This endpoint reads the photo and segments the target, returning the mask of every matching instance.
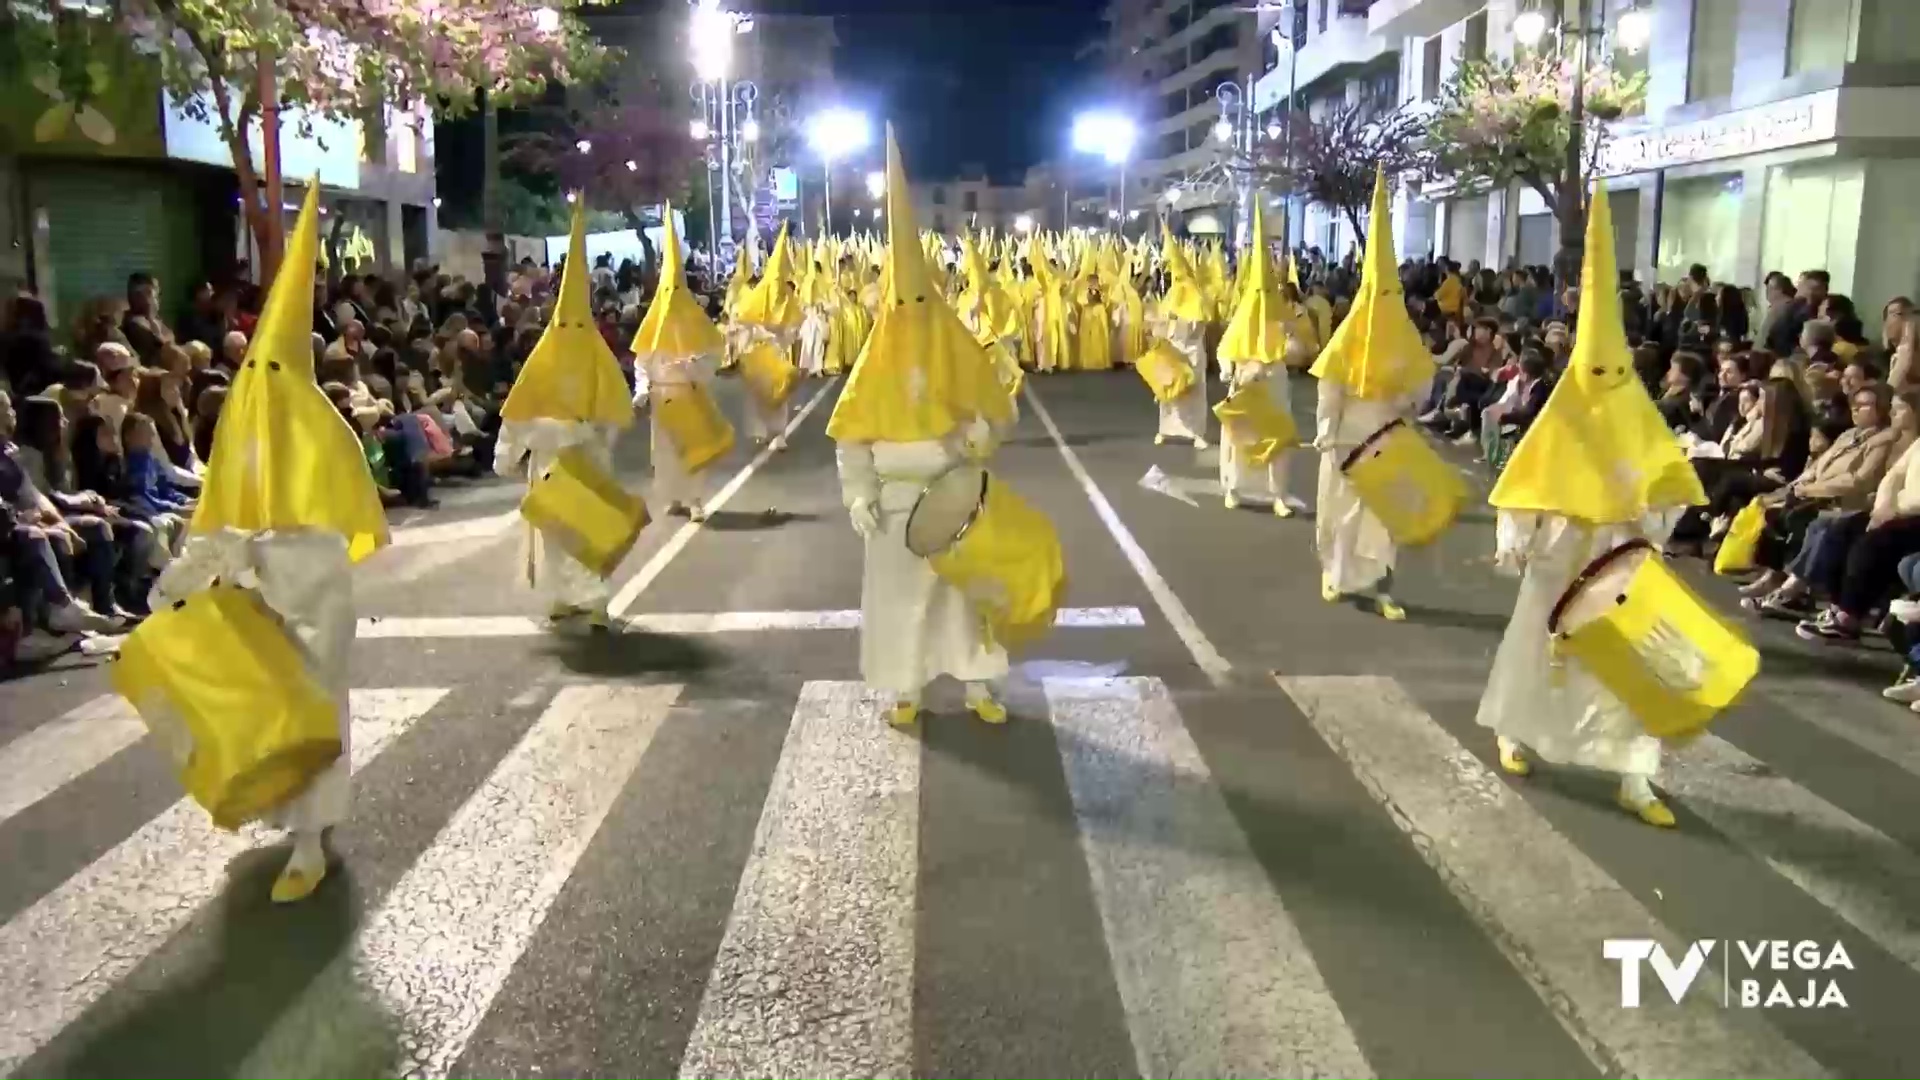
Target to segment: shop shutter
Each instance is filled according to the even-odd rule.
[[[62,331],[71,331],[72,323],[91,299],[124,296],[128,274],[138,271],[159,272],[165,264],[170,231],[162,186],[151,176],[124,169],[73,167],[36,167],[30,179],[32,204],[46,211],[53,282],[52,313]]]

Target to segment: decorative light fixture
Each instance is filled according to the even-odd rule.
[[[703,119],[694,119],[689,126],[690,134],[693,139],[699,141],[704,141],[710,136],[710,129],[708,123]]]
[[[1637,52],[1646,46],[1650,40],[1652,27],[1650,15],[1636,5],[1620,15],[1616,29],[1617,43],[1630,53]]]
[[[1512,31],[1515,38],[1519,43],[1529,48],[1536,47],[1547,31],[1547,17],[1536,8],[1530,8],[1515,15],[1512,25]]]
[[[1014,220],[1014,227],[1016,231],[1024,234],[1031,232],[1034,227],[1034,221],[1030,214],[1023,213],[1016,216]]]
[[[760,136],[760,126],[756,119],[749,118],[742,123],[741,128],[742,138],[749,143],[756,142]]]
[[[1281,136],[1283,132],[1282,125],[1277,122],[1269,122],[1265,130],[1268,140],[1278,140]]]
[[[865,181],[866,189],[870,197],[876,200],[882,199],[885,193],[886,181],[885,174],[877,171],[872,171],[866,174]]]
[[[1221,142],[1228,142],[1232,137],[1233,131],[1232,124],[1224,118],[1217,121],[1213,126],[1212,132],[1215,139]]]
[[[582,154],[590,153],[592,149],[592,142],[587,139],[579,139],[576,144],[576,149]]]
[[[638,163],[634,160],[630,159],[625,162],[626,169],[630,172],[638,172]]]

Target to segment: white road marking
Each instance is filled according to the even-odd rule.
[[[1662,785],[1716,828],[1908,966],[1920,972],[1920,925],[1913,913],[1920,908],[1920,858],[1883,833],[1790,780],[1770,772],[1765,765],[1717,736],[1706,735],[1666,758]]]
[[[144,737],[147,728],[129,704],[115,693],[94,699],[0,747],[0,824],[5,822]]]
[[[1304,941],[1227,807],[1164,685],[1154,678],[1045,680],[1045,689],[1093,887],[1141,1075],[1148,1077],[1209,1076],[1370,1076],[1374,1075]]]
[[[1403,693],[1394,679],[1364,676],[1276,678],[1324,739],[1412,841],[1413,845],[1596,1065],[1611,1076],[1827,1076],[1829,1072],[1754,1014],[1724,1009],[1709,994],[1693,994],[1682,1005],[1622,1009],[1618,963],[1603,958],[1604,938],[1631,937],[1658,939],[1673,957],[1685,947],[1652,913]]]
[[[215,829],[200,806],[184,798],[0,928],[0,1027],[0,1075],[10,1074],[176,933],[225,883],[228,862],[260,843],[262,829],[231,833]],[[447,690],[389,688],[351,691],[351,768],[357,772],[445,696]]]
[[[1858,687],[1816,680],[1770,680],[1764,685],[1766,696],[1786,707],[1794,716],[1851,743],[1914,776],[1920,777],[1920,725],[1905,707],[1889,703],[1870,704],[1861,708],[1838,710],[1832,707],[1835,697],[1856,698],[1862,693]]]
[[[626,629],[650,633],[687,635],[748,632],[827,630],[857,630],[861,624],[861,613],[854,609],[835,610],[701,613],[647,613],[624,619]],[[393,638],[472,638],[529,636],[551,632],[547,620],[523,616],[483,616],[475,617],[398,617],[364,618],[358,621],[356,637],[365,640]],[[1129,628],[1145,626],[1144,615],[1135,607],[1062,608],[1056,615],[1055,626],[1063,628]]]
[[[1217,685],[1225,685],[1230,679],[1231,665],[1212,643],[1160,573],[1070,447],[1029,381],[1024,388],[1034,411],[1109,532],[1154,599],[1162,614],[1188,649],[1198,667]]]
[[[704,523],[688,521],[680,527],[620,589],[609,604],[609,611],[616,617],[623,615],[703,527]],[[704,504],[708,514],[721,509],[774,454],[771,443],[762,449]],[[790,439],[815,408],[826,398],[836,382],[837,377],[819,389],[792,417],[782,433],[782,439]]]
[[[579,685],[562,688],[535,724],[443,828],[359,932],[350,950],[333,961],[279,1018],[237,1073],[258,1076],[330,1076],[366,1069],[382,1047],[399,1057],[383,1075],[442,1078],[456,1062],[680,693],[680,686]],[[360,1020],[369,994],[398,1031],[371,1030]]]
[[[519,519],[518,508],[503,513],[437,524],[405,527],[392,531],[389,547],[399,549],[495,537],[512,527]]]
[[[680,1068],[682,1077],[755,1076],[843,1076],[904,1077],[911,1074],[920,742],[889,729],[883,718],[889,698],[858,683],[808,682],[801,692],[729,919]]]

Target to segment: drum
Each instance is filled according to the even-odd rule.
[[[984,624],[988,639],[1006,648],[1013,649],[1044,634],[1051,626],[1065,589],[1064,559],[1058,535],[1046,516],[977,464],[957,466],[934,480],[921,494],[908,518],[904,539],[909,550],[929,561],[936,574],[967,597]]]
[[[785,350],[772,341],[762,339],[746,351],[739,362],[740,372],[749,389],[763,408],[772,408],[786,401],[797,382],[798,372]]]
[[[697,472],[732,449],[735,437],[733,429],[706,388],[698,384],[656,385],[652,388],[655,422],[662,425],[680,458],[683,468],[690,473]]]
[[[309,671],[287,627],[254,591],[216,582],[212,586],[151,615],[124,640],[110,674],[115,690],[129,701],[171,757],[185,792],[208,811],[215,826],[230,830],[275,812],[303,790],[341,754],[340,716],[335,704]]]
[[[1187,393],[1194,381],[1193,368],[1187,357],[1166,340],[1162,339],[1155,342],[1136,362],[1136,370],[1152,391],[1157,401],[1163,404],[1172,402]]]
[[[1212,409],[1222,424],[1224,436],[1253,464],[1265,466],[1276,455],[1298,444],[1298,429],[1288,409],[1274,399],[1272,389],[1261,380],[1243,385]]]
[[[1631,711],[1651,736],[1679,742],[1698,734],[1719,713],[1730,705],[1759,672],[1759,653],[1740,630],[1723,620],[1670,570],[1651,543],[1637,538],[1614,548],[1589,563],[1558,600],[1547,622],[1556,654],[1576,660]]]
[[[1416,430],[1404,420],[1395,419],[1362,441],[1347,457],[1341,467],[1364,506],[1380,520],[1398,546],[1417,547],[1433,541],[1451,525],[1467,500],[1467,488],[1462,478]]]
[[[602,578],[610,576],[630,551],[650,517],[643,501],[620,487],[588,454],[575,446],[561,453],[549,468],[535,478],[521,504],[519,513],[549,542],[555,543],[576,560]]]

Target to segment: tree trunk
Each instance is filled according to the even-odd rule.
[[[1354,231],[1355,241],[1360,258],[1364,260],[1367,238],[1367,231],[1362,225],[1358,207],[1348,206],[1342,208],[1343,214]],[[1327,255],[1330,262],[1338,262],[1341,254],[1329,251]]]

